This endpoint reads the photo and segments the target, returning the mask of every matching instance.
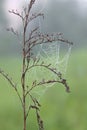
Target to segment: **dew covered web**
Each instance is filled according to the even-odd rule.
[[[32,51],[33,55],[33,58],[35,58],[40,61],[37,63],[40,64],[43,62],[46,66],[47,65],[51,64],[51,67],[55,69],[53,70],[57,70],[55,71],[58,72],[62,73],[62,76],[65,77],[66,75],[67,66],[71,50],[72,45],[69,45],[69,44],[58,41],[54,41],[56,42],[47,43],[43,43],[36,46],[35,45]],[[43,67],[39,66],[36,66],[29,70],[28,76],[25,77],[28,79],[26,79],[32,87],[32,82],[34,82],[34,81],[39,83],[40,82],[44,81],[45,80],[57,80],[58,77],[53,73],[47,69]],[[32,94],[38,98],[39,100],[41,96],[45,93],[48,88],[55,86],[55,83],[51,83],[49,84],[45,84],[40,86],[40,85],[36,87],[32,90]],[[35,23],[31,23],[35,26],[31,26],[34,28],[37,26],[36,23],[40,23],[39,24],[39,32],[41,32],[41,21],[39,17],[37,20],[38,21],[34,21]],[[58,83],[57,84],[58,86]]]
[[[47,65],[51,64],[50,66],[55,69],[57,73],[58,72],[62,73],[62,76],[65,77],[66,75],[67,66],[71,50],[71,45],[69,45],[69,44],[56,41],[57,42],[49,43],[45,43],[47,44],[42,43],[41,45],[38,45],[33,48],[34,50],[33,49],[33,54],[35,57],[35,58],[39,59],[38,65],[39,63],[40,65],[43,61],[43,64]],[[32,72],[28,73],[30,74],[28,78],[29,80],[29,77],[31,81],[41,82],[43,79],[43,81],[46,80],[57,80],[58,77],[53,73],[47,69],[43,67],[39,66],[35,67],[30,70]],[[37,95],[39,99],[46,91],[49,87],[51,87],[55,86],[55,83],[51,84],[50,82],[50,84],[46,84],[39,86],[35,87],[32,92],[36,97]]]

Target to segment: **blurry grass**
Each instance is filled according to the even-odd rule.
[[[72,54],[69,61],[67,73],[67,77],[68,83],[70,86],[71,93],[69,93],[69,94],[65,92],[65,88],[61,85],[57,84],[46,91],[45,95],[41,99],[41,101],[40,101],[42,105],[41,110],[41,115],[43,118],[45,126],[45,130],[87,130],[87,102],[86,104],[87,96],[87,60],[86,62],[87,56],[87,52],[85,51],[77,51]],[[21,106],[15,92],[9,85],[6,80],[4,80],[0,75],[0,130],[22,130],[22,111]],[[11,74],[15,81],[16,80],[20,82],[19,79],[19,78],[21,71],[20,64],[21,66],[21,60],[16,58],[11,59],[7,58],[8,59],[3,58],[2,60],[0,57],[0,65],[2,69],[3,69],[10,74]],[[26,130],[35,130],[37,129],[36,120],[35,121],[36,118],[32,110],[30,116],[30,117],[27,123],[28,125],[28,129]]]

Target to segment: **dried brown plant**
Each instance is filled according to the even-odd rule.
[[[23,130],[26,130],[26,123],[28,116],[29,113],[31,109],[34,109],[36,112],[38,126],[39,130],[44,130],[43,122],[40,116],[40,108],[41,106],[38,100],[31,93],[33,89],[39,86],[44,85],[50,84],[57,83],[63,84],[65,87],[67,92],[69,92],[69,87],[67,84],[66,79],[63,78],[61,72],[57,72],[55,68],[52,67],[51,63],[49,64],[44,63],[44,61],[40,62],[40,59],[32,56],[32,49],[36,46],[43,43],[45,44],[49,42],[49,44],[51,44],[56,41],[60,41],[70,45],[73,44],[73,43],[67,40],[65,40],[62,36],[61,38],[58,36],[62,35],[59,33],[51,34],[38,32],[39,27],[35,27],[35,28],[31,30],[27,38],[27,31],[29,28],[29,23],[36,19],[38,17],[43,17],[44,20],[44,14],[42,13],[31,13],[31,11],[36,0],[30,0],[30,1],[27,6],[28,7],[23,8],[22,12],[20,13],[16,10],[9,10],[9,13],[11,13],[18,16],[22,20],[23,30],[22,45],[23,43],[22,50],[22,60],[23,60],[22,64],[22,68],[21,79],[21,83],[22,93],[20,94],[18,90],[17,85],[13,82],[12,78],[10,78],[8,74],[1,69],[0,70],[0,74],[6,79],[7,79],[11,86],[13,87],[17,94],[20,100],[23,110]],[[37,80],[33,81],[31,87],[28,83],[28,85],[26,85],[26,75],[29,71],[31,69],[35,67],[42,67],[48,70],[53,73],[58,77],[57,80],[53,79],[52,80],[42,79],[39,83]],[[11,31],[13,34],[18,36],[18,32],[15,31],[14,28],[10,27],[12,28],[8,28],[7,31]],[[31,98],[32,102],[32,104],[29,104],[27,107],[26,99],[28,95]],[[33,62],[30,64],[31,60]],[[27,108],[28,106],[28,110]]]

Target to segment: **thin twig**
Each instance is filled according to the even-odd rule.
[[[0,69],[0,74],[6,79],[7,79],[10,84],[13,88],[16,88],[16,84],[13,82],[11,77],[9,77],[9,75],[4,72],[4,71]]]
[[[28,21],[29,23],[33,20],[38,17],[41,17],[42,16],[44,20],[44,14],[42,13],[35,14],[37,13],[33,14],[32,15],[29,19]]]
[[[9,75],[4,72],[4,71],[0,69],[0,73],[7,81],[8,79],[8,81],[10,84],[15,90],[21,102],[23,108],[23,103],[20,95],[18,91],[17,86],[13,81],[11,77],[9,77]]]
[[[39,35],[41,36],[34,38],[39,40],[34,41],[31,41],[31,48],[35,47],[37,45],[49,43],[50,44],[56,41],[60,41],[70,45],[73,45],[73,42],[67,40],[62,38],[54,38],[50,37],[53,35],[49,36],[47,34],[47,37],[44,36],[46,35]]]
[[[39,112],[39,108],[37,106],[37,102],[35,98],[29,93],[30,96],[32,101],[34,104],[33,108],[31,105],[31,108],[36,110],[37,121],[39,129],[40,130],[44,130],[43,122],[40,116]],[[40,107],[40,106],[39,105],[39,107]]]
[[[16,10],[15,10],[11,9],[13,10],[8,10],[10,14],[11,13],[15,15],[16,15],[22,19],[22,22],[24,20],[23,16]]]

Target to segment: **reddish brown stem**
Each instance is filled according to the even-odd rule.
[[[26,70],[25,66],[26,68],[25,63],[25,35],[26,29],[24,27],[23,40],[23,66],[22,70],[23,68],[22,73],[22,83],[23,97],[23,119],[24,123],[23,130],[26,130],[26,105],[25,92],[25,68]]]

